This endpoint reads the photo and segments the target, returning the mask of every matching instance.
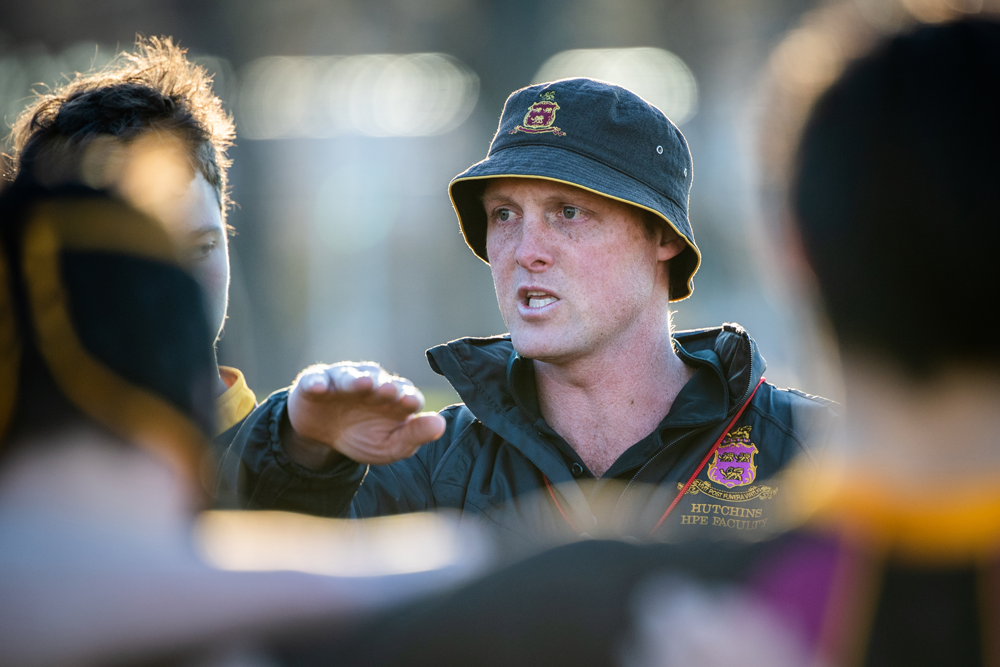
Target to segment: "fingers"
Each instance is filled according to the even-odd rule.
[[[344,393],[362,393],[370,391],[378,386],[378,378],[385,373],[377,366],[344,363],[324,367],[324,371],[329,380],[330,391]]]
[[[423,395],[408,379],[389,374],[377,364],[344,362],[333,365],[314,365],[304,370],[297,379],[293,391],[301,393],[302,397],[309,400],[326,400],[339,395],[349,395],[364,400],[367,404],[398,407],[407,413],[413,413],[422,409],[425,403]]]
[[[321,369],[315,370],[315,366],[302,372],[296,382],[296,388],[300,389],[307,394],[312,395],[321,395],[325,393],[330,389],[331,385],[330,379],[325,371]]]
[[[373,389],[373,402],[379,404],[392,404],[400,406],[410,412],[417,412],[424,407],[425,401],[423,394],[409,380],[396,376],[386,376],[380,379],[381,383]]]
[[[422,393],[410,381],[403,378],[399,378],[400,390],[399,402],[402,406],[415,412],[418,412],[424,408],[425,403],[425,399]]]

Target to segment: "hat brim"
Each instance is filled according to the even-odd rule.
[[[692,280],[701,263],[701,254],[694,241],[686,214],[677,203],[645,184],[609,166],[570,150],[544,145],[521,145],[496,152],[455,177],[449,185],[449,194],[466,242],[476,255],[489,264],[486,248],[487,221],[481,198],[488,179],[504,177],[543,179],[574,186],[651,212],[660,218],[686,242],[686,248],[670,261],[670,301],[686,299],[693,291]]]

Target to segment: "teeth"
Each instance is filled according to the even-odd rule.
[[[543,307],[551,303],[553,303],[558,300],[554,297],[549,296],[545,297],[533,297],[529,295],[528,302],[528,306],[532,308],[538,308]]]

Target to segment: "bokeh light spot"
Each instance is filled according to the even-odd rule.
[[[455,58],[438,52],[399,55],[383,54],[319,57],[267,57],[252,61],[243,72],[237,111],[238,129],[241,135],[251,139],[303,137],[331,137],[345,134],[367,136],[425,136],[445,133],[460,125],[472,111],[478,98],[479,80],[475,73]]]
[[[533,78],[533,84],[566,78],[585,77],[597,79],[625,87],[643,98],[663,111],[675,124],[680,125],[696,115],[698,100],[698,89],[696,80],[692,72],[680,58],[671,52],[659,48],[642,47],[619,49],[577,49],[560,52],[548,59],[541,67]]]

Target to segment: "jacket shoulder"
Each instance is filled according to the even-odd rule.
[[[476,454],[483,444],[483,438],[481,432],[482,424],[465,404],[457,404],[446,407],[439,412],[446,421],[446,428],[442,437],[424,448],[429,456],[426,463],[431,482],[444,481],[456,475],[461,477],[473,464]]]
[[[797,441],[806,451],[815,452],[823,448],[831,438],[840,421],[839,404],[829,399],[790,388],[781,388],[765,383],[767,390],[755,398],[750,408],[761,417],[773,423],[790,437]]]

